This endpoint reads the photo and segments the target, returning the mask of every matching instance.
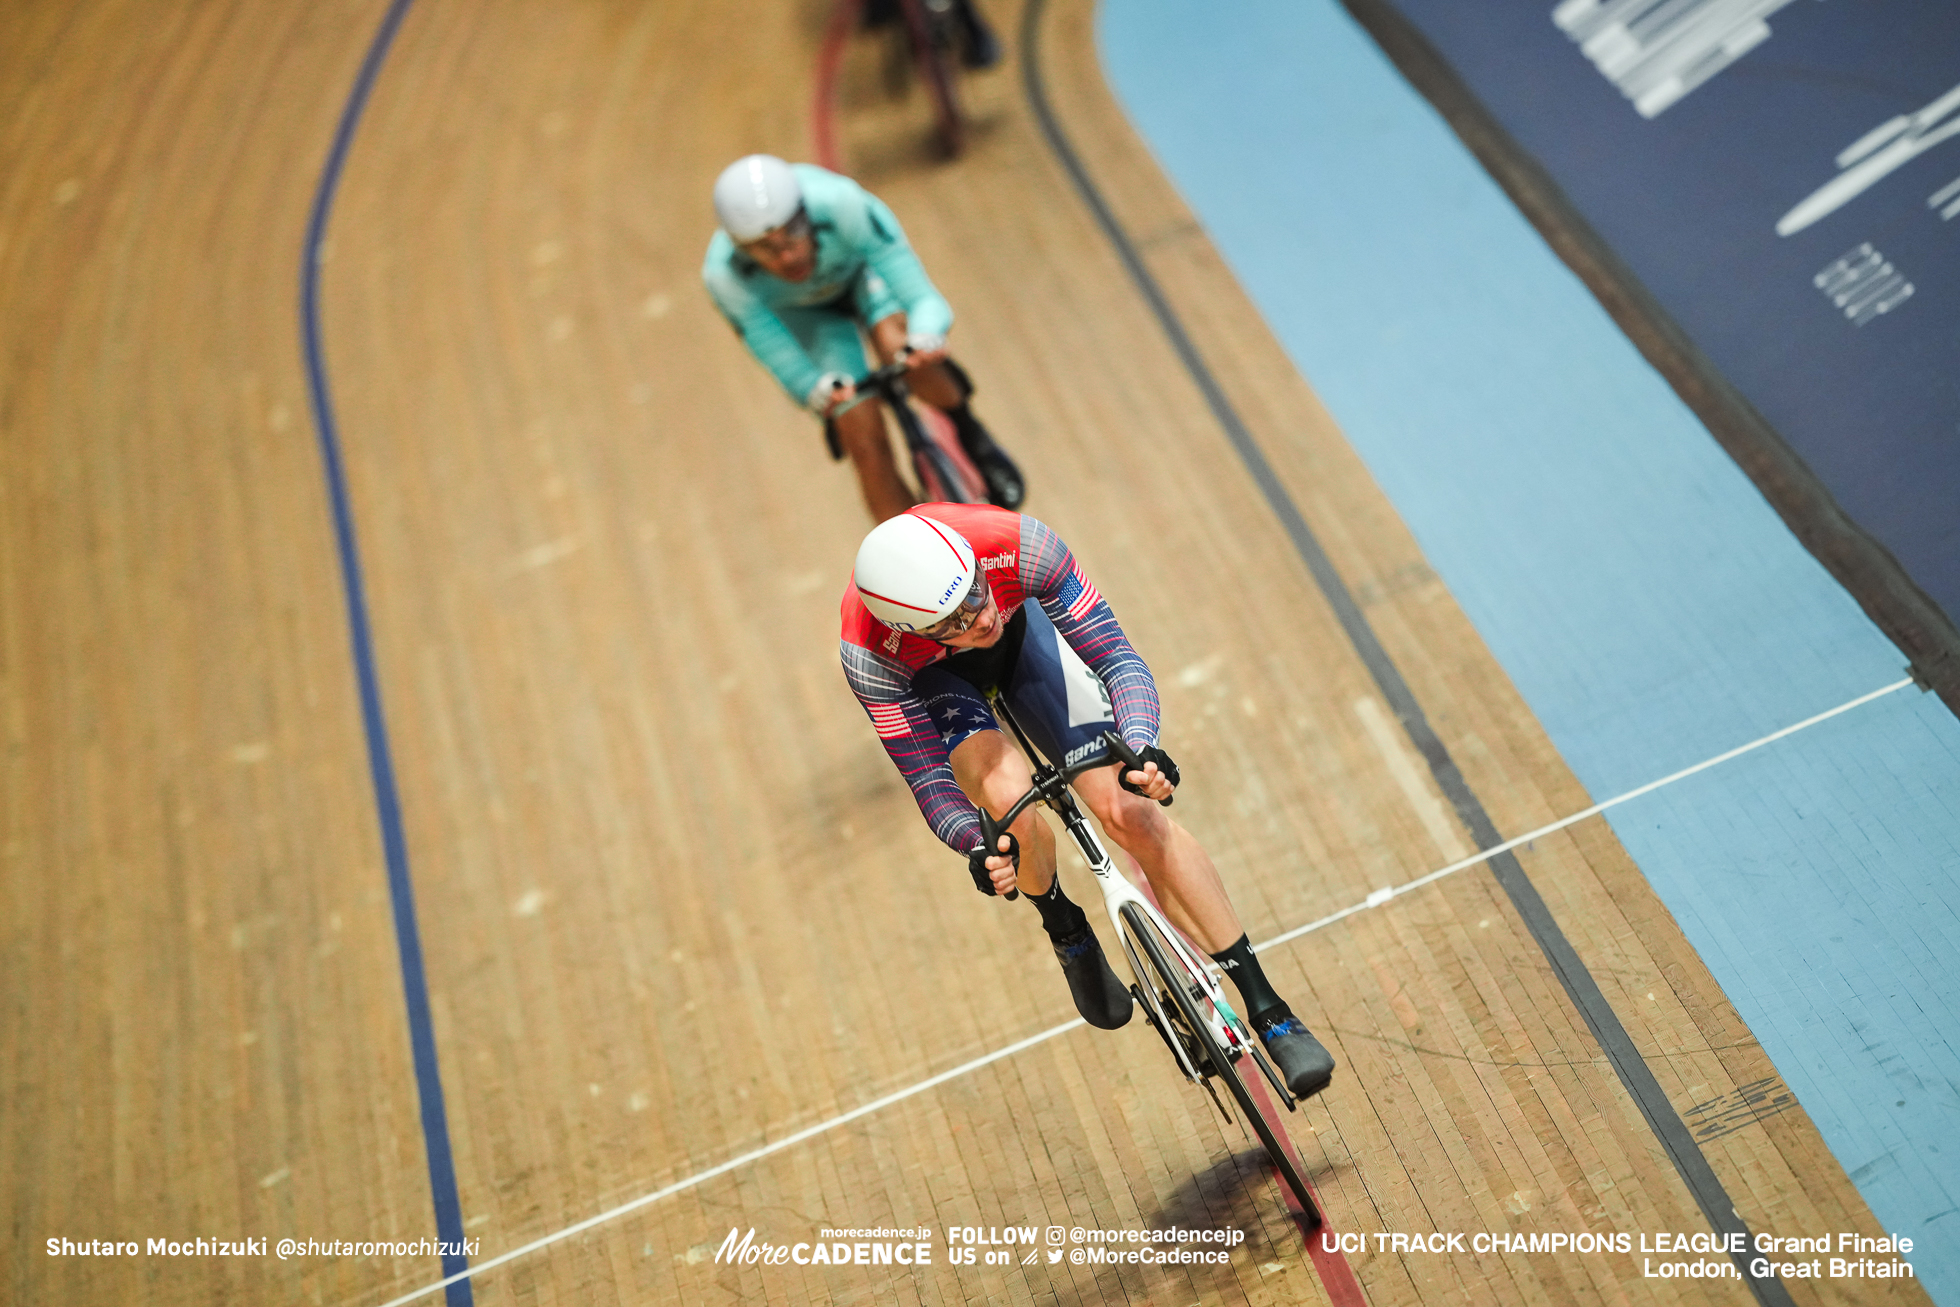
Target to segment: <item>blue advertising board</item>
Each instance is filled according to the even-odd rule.
[[[1522,152],[1681,334],[1801,460],[1839,508],[1942,611],[1931,614],[1949,642],[1960,608],[1960,6],[1946,0],[1600,0],[1369,0],[1349,5],[1380,39],[1384,6],[1421,35],[1517,151]]]

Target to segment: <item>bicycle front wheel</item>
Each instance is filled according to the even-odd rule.
[[[1214,1008],[1205,988],[1149,915],[1130,904],[1121,909],[1126,925],[1140,946],[1153,976],[1137,978],[1152,987],[1158,995],[1158,1005],[1178,1028],[1166,1036],[1181,1040],[1197,1061],[1200,1073],[1224,1081],[1244,1118],[1249,1121],[1282,1178],[1304,1210],[1311,1225],[1320,1225],[1322,1218],[1306,1182],[1276,1130],[1259,1107],[1234,1061],[1220,1044],[1209,1019]]]
[[[933,497],[949,502],[978,504],[988,502],[987,483],[964,450],[952,421],[931,406],[921,405],[908,411],[916,425],[920,439],[914,453],[915,466],[922,478],[935,480],[943,491]]]

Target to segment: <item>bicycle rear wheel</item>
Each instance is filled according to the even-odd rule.
[[[901,0],[916,66],[933,107],[936,137],[946,158],[958,157],[965,145],[966,127],[957,82],[958,51],[949,8],[940,0]]]
[[[1165,1037],[1179,1039],[1191,1054],[1201,1073],[1224,1081],[1244,1118],[1249,1121],[1285,1184],[1303,1208],[1311,1225],[1320,1225],[1322,1217],[1305,1180],[1271,1123],[1267,1120],[1241,1076],[1238,1063],[1221,1046],[1208,1018],[1212,1005],[1204,987],[1191,976],[1187,965],[1164,937],[1153,919],[1132,904],[1121,909],[1125,924],[1141,948],[1153,976],[1138,976],[1139,982],[1151,985],[1159,997],[1157,1006],[1164,1009],[1177,1029]]]

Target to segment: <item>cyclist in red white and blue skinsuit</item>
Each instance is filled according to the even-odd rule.
[[[931,504],[912,510],[954,526],[972,544],[1001,614],[1017,619],[1027,599],[1038,599],[1038,611],[1107,689],[1108,706],[1069,747],[1094,740],[1112,719],[1127,744],[1138,750],[1157,743],[1160,709],[1155,685],[1146,665],[1129,644],[1108,605],[1085,577],[1058,535],[1034,518],[988,507]],[[990,712],[979,722],[972,706],[958,702],[961,686],[945,684],[945,676],[920,676],[955,651],[933,640],[892,630],[871,615],[852,586],[843,596],[842,654],[846,676],[936,835],[957,852],[968,853],[981,841],[976,809],[956,784],[947,757],[974,729],[999,729]],[[954,709],[969,714],[950,721]]]
[[[1025,811],[992,850],[984,849],[976,802],[1004,813],[1033,783],[1027,758],[1003,734],[986,697],[998,692],[1045,757],[1067,766],[1105,751],[1100,735],[1112,727],[1144,763],[1141,771],[1114,764],[1080,773],[1073,786],[1110,838],[1136,860],[1169,918],[1233,976],[1252,1022],[1297,1095],[1319,1092],[1330,1079],[1334,1061],[1267,983],[1215,868],[1201,845],[1162,810],[1179,778],[1176,766],[1158,745],[1160,706],[1153,678],[1104,600],[1055,531],[1033,518],[993,506],[922,504],[881,524],[866,538],[842,601],[840,650],[845,676],[936,835],[967,858],[976,888],[989,895],[1021,890],[1039,910],[1084,1020],[1115,1029],[1131,1015],[1130,994],[1109,968],[1084,912],[1063,893],[1056,871],[1053,833],[1035,810]]]

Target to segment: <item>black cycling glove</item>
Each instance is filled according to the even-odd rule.
[[[986,864],[988,857],[1006,856],[1012,859],[1014,867],[1018,870],[1020,852],[1017,838],[1010,833],[1002,832],[1009,842],[1006,854],[1002,855],[997,846],[990,850],[984,843],[969,852],[969,870],[977,889],[988,896],[995,896],[997,892]]]
[[[1166,752],[1155,744],[1137,751],[1137,757],[1140,763],[1156,763],[1160,772],[1168,778],[1173,788],[1180,784],[1179,768]],[[1127,791],[1141,795],[1143,791],[1128,781],[1127,776],[1131,770],[1143,770],[1140,766],[1134,769],[1124,764],[1119,769],[1119,784]],[[1166,799],[1159,802],[1167,806],[1171,800]]]

